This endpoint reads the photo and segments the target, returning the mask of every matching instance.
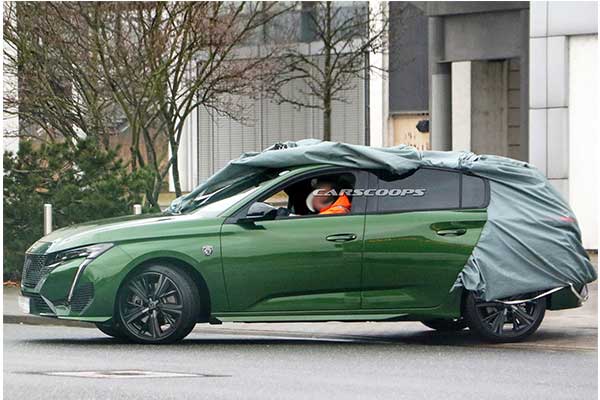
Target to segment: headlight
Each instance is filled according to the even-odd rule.
[[[112,243],[100,243],[102,244],[97,244],[78,248],[61,251],[51,254],[48,258],[46,262],[47,265],[63,262],[73,259],[79,258],[94,259],[96,258],[109,249],[114,246]]]

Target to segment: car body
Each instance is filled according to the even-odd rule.
[[[149,332],[134,336],[123,328],[128,305],[140,307],[145,304],[144,312],[159,315],[161,305],[148,296],[162,284],[161,271],[176,271],[179,277],[166,274],[168,282],[180,290],[176,302],[185,303],[182,298],[195,298],[186,331],[196,322],[347,321],[422,321],[437,329],[459,329],[464,326],[466,294],[461,288],[451,289],[477,243],[487,219],[489,184],[485,179],[463,172],[441,168],[420,168],[414,173],[398,176],[380,171],[354,170],[327,165],[310,165],[268,172],[250,186],[186,213],[131,216],[91,222],[57,230],[39,240],[27,250],[21,290],[23,309],[31,314],[96,323],[106,333],[142,342],[166,342],[181,339],[188,331],[165,338],[151,337]],[[281,202],[296,211],[303,208],[302,202],[313,181],[323,176],[342,176],[356,190],[372,189],[369,194],[354,192],[351,214],[341,215],[250,215],[250,208],[257,203]],[[580,306],[580,298],[564,288],[542,297],[544,309],[562,309]],[[153,277],[141,278],[141,286],[149,279],[147,295],[121,294],[133,277],[145,268],[154,268]],[[149,317],[136,325],[141,330],[155,329],[139,326],[151,323]],[[228,191],[217,190],[202,201]],[[387,195],[377,196],[378,189],[388,189]]]

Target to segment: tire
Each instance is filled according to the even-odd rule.
[[[527,302],[512,305],[508,305],[498,302],[485,302],[477,299],[473,293],[469,293],[465,299],[464,316],[466,321],[470,329],[476,332],[479,336],[488,341],[499,343],[505,343],[522,341],[534,333],[540,325],[544,317],[546,308],[546,297]],[[531,294],[519,296],[512,299],[522,299],[534,296]]]
[[[455,332],[460,331],[466,328],[467,324],[464,319],[460,318],[461,319],[436,319],[421,321],[421,323],[428,327],[437,331],[444,332]]]
[[[106,323],[97,323],[96,326],[100,331],[109,336],[112,337],[125,340],[128,339],[126,335],[111,321],[110,321]]]
[[[145,344],[165,344],[179,341],[189,334],[195,325],[201,306],[198,290],[190,276],[176,267],[164,263],[164,265],[150,265],[140,269],[127,278],[119,290],[115,312],[117,321],[123,332],[129,339],[135,342]]]

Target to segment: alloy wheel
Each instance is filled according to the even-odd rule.
[[[172,334],[181,323],[183,310],[183,298],[181,290],[168,276],[159,272],[150,271],[138,275],[127,283],[123,289],[125,293],[120,297],[119,310],[124,326],[129,332],[140,339],[153,341],[163,339]]]
[[[478,316],[484,329],[491,333],[500,337],[517,337],[531,329],[534,325],[538,324],[540,314],[544,312],[544,308],[540,307],[539,300],[525,302],[516,304],[507,304],[500,302],[484,302],[476,303],[475,305]]]

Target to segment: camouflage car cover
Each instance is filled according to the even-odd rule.
[[[488,219],[477,244],[451,290],[461,286],[468,290],[476,291],[487,301],[528,293],[570,286],[579,286],[597,279],[596,272],[581,244],[581,234],[573,212],[565,201],[540,171],[527,163],[503,157],[462,152],[419,151],[411,146],[380,148],[308,139],[303,141],[279,143],[261,152],[246,153],[230,163],[189,194],[177,199],[171,204],[170,211],[176,213],[207,186],[245,174],[249,171],[270,168],[280,168],[316,164],[326,164],[351,168],[368,169],[384,169],[401,175],[423,166],[435,166],[469,172],[489,180],[491,195],[487,211]]]

